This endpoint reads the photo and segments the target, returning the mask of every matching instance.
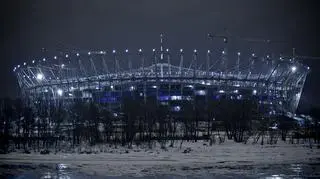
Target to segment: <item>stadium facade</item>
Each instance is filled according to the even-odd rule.
[[[240,100],[253,99],[266,108],[269,114],[274,115],[284,112],[294,113],[297,108],[306,78],[309,71],[309,67],[299,62],[295,57],[289,58],[276,57],[272,55],[267,55],[260,57],[254,54],[244,55],[239,52],[230,55],[226,49],[219,52],[211,50],[195,50],[186,54],[183,49],[173,52],[163,47],[163,40],[161,35],[161,44],[160,49],[153,49],[148,57],[143,49],[139,49],[133,52],[126,49],[121,52],[116,50],[106,51],[96,51],[65,53],[28,62],[15,66],[13,70],[16,76],[24,98],[33,104],[41,100],[51,105],[62,103],[66,105],[70,104],[77,100],[92,101],[109,106],[111,110],[118,110],[123,98],[142,99],[146,100],[150,97],[154,97],[162,105],[171,105],[171,110],[180,111],[179,101],[192,101],[196,98],[207,100],[218,100],[222,98],[227,98],[231,100]],[[200,60],[200,52],[202,52],[202,57]]]

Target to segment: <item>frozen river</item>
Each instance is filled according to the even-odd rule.
[[[211,146],[200,143],[184,143],[182,147],[167,148],[169,150],[162,150],[158,147],[151,149],[141,148],[137,146],[132,149],[107,147],[100,153],[95,154],[61,153],[42,155],[38,153],[25,154],[19,153],[12,153],[4,155],[0,155],[0,178],[17,178],[21,179],[46,178],[68,179],[79,178],[164,178],[230,178],[272,178],[276,179],[285,178],[320,178],[320,148],[315,146],[311,148],[302,144],[289,144],[281,142],[275,145],[248,145],[229,142],[228,141],[220,145],[215,145]]]
[[[255,166],[247,165],[242,165],[224,168],[225,173],[223,175],[221,172],[215,173],[216,170],[221,170],[222,168],[209,167],[200,169],[199,170],[197,175],[164,175],[166,174],[147,176],[142,176],[140,177],[128,175],[118,176],[101,176],[94,174],[89,174],[80,172],[80,171],[67,168],[64,164],[57,164],[55,168],[52,168],[52,166],[43,165],[41,164],[37,166],[31,165],[2,165],[1,167],[3,172],[1,177],[5,178],[14,179],[50,179],[48,178],[57,179],[76,179],[95,178],[100,179],[104,178],[117,179],[130,178],[153,179],[176,179],[215,178],[267,178],[271,179],[294,178],[320,178],[320,163],[315,163],[311,164],[281,164]]]

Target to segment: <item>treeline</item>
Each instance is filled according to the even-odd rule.
[[[110,106],[81,100],[66,104],[62,103],[50,105],[44,101],[38,101],[36,106],[31,107],[20,100],[2,100],[0,105],[0,134],[1,152],[5,153],[21,149],[27,153],[31,150],[38,151],[52,149],[59,151],[66,148],[71,150],[84,144],[92,145],[101,144],[121,145],[131,148],[133,143],[137,145],[146,144],[151,148],[155,142],[159,142],[164,149],[168,143],[172,147],[175,141],[180,140],[209,140],[211,144],[215,142],[222,142],[226,139],[247,143],[250,136],[255,143],[276,143],[277,139],[287,140],[287,134],[291,134],[290,142],[294,142],[293,138],[298,139],[308,139],[318,143],[320,138],[318,121],[308,122],[301,128],[292,120],[281,116],[275,117],[267,116],[261,107],[252,100],[240,100],[222,99],[211,101],[204,100],[186,101],[175,104],[162,105],[154,98],[132,100],[128,98],[123,100],[121,105],[115,110],[111,110]],[[277,129],[271,129],[273,125],[277,123]]]

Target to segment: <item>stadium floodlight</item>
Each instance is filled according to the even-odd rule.
[[[44,79],[44,75],[41,73],[39,73],[36,75],[36,79],[41,81],[42,80]]]
[[[291,69],[292,72],[294,73],[297,69],[297,67],[296,66],[292,66]]]
[[[58,89],[57,92],[58,95],[61,96],[63,95],[63,90],[62,89]]]

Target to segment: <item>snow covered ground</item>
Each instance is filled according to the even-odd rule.
[[[315,146],[311,149],[309,145],[297,144],[287,144],[281,141],[273,145],[258,145],[235,143],[231,140],[221,144],[216,144],[209,146],[209,142],[199,141],[195,143],[191,142],[184,142],[180,150],[180,142],[175,143],[173,148],[167,146],[167,150],[162,150],[158,145],[152,149],[145,147],[139,147],[135,146],[131,149],[110,147],[106,148],[104,153],[90,154],[71,154],[63,153],[44,155],[34,153],[30,154],[12,153],[4,155],[0,155],[0,165],[15,164],[21,164],[44,165],[55,167],[65,167],[92,175],[108,176],[113,175],[128,175],[137,176],[166,174],[179,175],[200,175],[204,172],[225,173],[230,171],[240,174],[246,169],[252,170],[257,166],[297,164],[312,163],[317,164],[319,169],[320,157],[320,149]]]

